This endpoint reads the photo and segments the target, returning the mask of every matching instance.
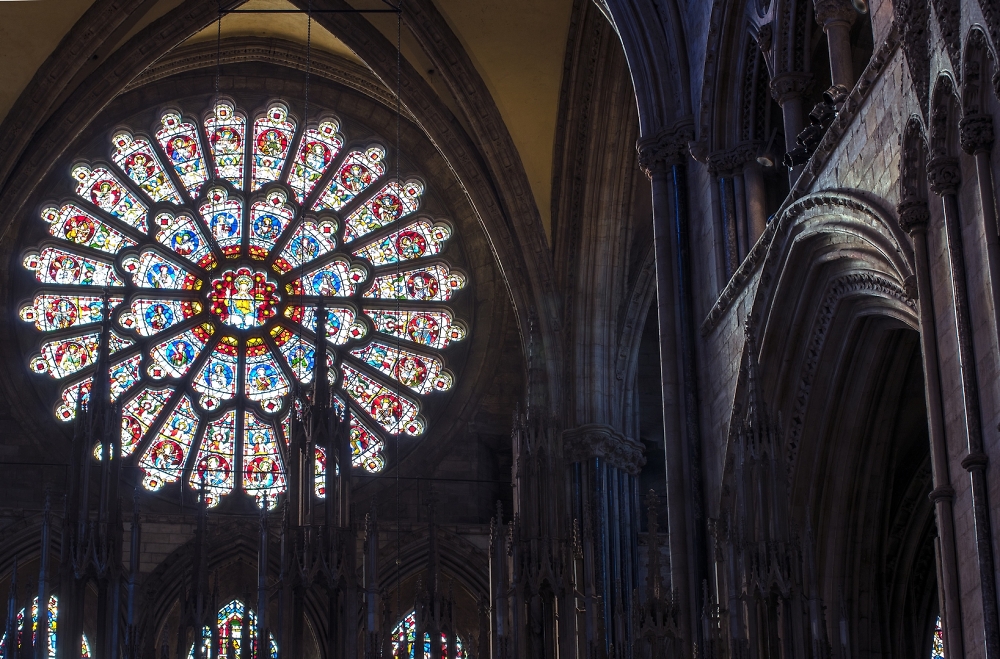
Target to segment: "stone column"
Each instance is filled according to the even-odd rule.
[[[989,274],[990,291],[992,296],[994,319],[994,327],[1000,342],[1000,236],[998,236],[997,213],[995,202],[995,191],[990,158],[994,137],[992,116],[983,114],[975,114],[964,117],[960,123],[960,138],[962,147],[965,152],[975,157],[977,170],[978,188],[982,210]]]
[[[686,467],[684,400],[684,385],[682,357],[683,346],[680,313],[682,291],[678,280],[679,263],[674,242],[675,231],[672,195],[676,171],[684,161],[689,136],[679,133],[665,133],[639,141],[639,165],[651,180],[657,287],[657,304],[660,350],[665,451],[671,586],[679,603],[678,625],[683,635],[684,657],[692,656],[692,641],[697,638],[697,595],[699,584],[694,528],[689,499],[689,473]]]
[[[940,377],[937,338],[926,234],[930,215],[926,200],[911,199],[902,202],[897,208],[900,224],[910,235],[913,243],[922,354],[931,447],[933,490],[929,496],[934,503],[939,540],[941,585],[940,595],[945,644],[949,654],[956,657],[964,656],[961,617],[961,604],[956,555],[953,508],[954,490],[950,482]]]
[[[937,157],[928,162],[928,179],[932,191],[942,199],[955,307],[959,355],[968,442],[968,454],[961,463],[970,475],[975,531],[975,540],[980,578],[986,657],[992,659],[1000,658],[1000,622],[998,622],[997,597],[988,486],[986,475],[988,459],[984,451],[980,400],[975,358],[972,340],[972,326],[969,305],[967,272],[965,266],[957,192],[961,177],[958,159],[951,157]]]
[[[858,15],[850,0],[814,0],[814,10],[816,22],[822,27],[827,36],[832,85],[844,85],[849,91],[854,86],[853,62],[850,40],[850,30]]]
[[[775,76],[770,83],[771,94],[782,109],[783,125],[785,137],[785,152],[791,151],[796,147],[796,138],[804,127],[803,97],[813,81],[813,74],[801,72],[787,72]],[[802,170],[802,166],[790,169],[790,186],[794,184]]]

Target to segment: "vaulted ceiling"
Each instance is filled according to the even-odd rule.
[[[434,4],[460,42],[489,91],[518,152],[546,233],[550,234],[553,154],[560,92],[573,0],[435,0]],[[0,3],[0,105],[0,119],[4,118],[37,71],[92,4],[92,0],[14,0]],[[307,18],[299,14],[266,14],[231,14],[222,19],[222,36],[259,36],[306,43]],[[181,5],[180,0],[134,0],[127,4],[137,8],[111,41],[116,44],[95,55],[93,65],[99,64],[141,29]],[[455,108],[454,97],[406,27],[401,31],[402,53],[449,107]],[[343,42],[314,22],[312,26],[311,47],[363,64]],[[397,25],[393,14],[367,15],[391,43],[396,41]],[[294,9],[286,0],[249,0],[242,9]],[[189,38],[188,43],[215,40],[219,30],[215,24]],[[385,8],[384,0],[352,0],[355,8]]]

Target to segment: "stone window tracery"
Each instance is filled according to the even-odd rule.
[[[384,435],[420,436],[427,430],[420,399],[453,388],[454,378],[443,357],[450,344],[465,338],[466,330],[447,305],[467,284],[445,257],[452,226],[421,213],[425,182],[391,173],[399,168],[382,144],[352,144],[337,118],[327,114],[303,127],[283,101],[273,101],[255,115],[222,98],[201,122],[175,108],[164,110],[152,137],[126,127],[112,132],[110,161],[79,162],[71,168],[76,197],[44,206],[41,215],[50,235],[22,258],[37,283],[32,297],[20,305],[20,318],[42,333],[29,368],[62,383],[55,414],[67,422],[88,405],[102,345],[102,323],[108,323],[109,396],[122,409],[121,456],[136,462],[150,491],[184,480],[193,488],[205,487],[209,506],[239,487],[270,508],[285,489],[284,463],[295,393],[312,383],[322,308],[336,409],[349,412],[354,465],[374,473],[385,467]],[[326,455],[317,449],[317,475],[322,483]]]

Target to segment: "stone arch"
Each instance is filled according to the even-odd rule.
[[[929,129],[929,152],[932,160],[940,158],[956,158],[958,154],[959,136],[959,110],[961,103],[958,93],[959,88],[950,72],[941,72],[938,77],[932,90]]]
[[[757,345],[744,345],[743,364],[751,355],[772,370],[761,373],[761,388],[783,435],[784,453],[781,458],[789,479],[792,520],[801,533],[809,527],[815,539],[819,594],[827,608],[827,622],[833,642],[841,610],[850,629],[852,652],[916,651],[906,634],[917,628],[935,607],[933,560],[900,538],[916,539],[919,548],[933,547],[933,511],[925,493],[930,491],[928,440],[914,432],[925,417],[910,245],[893,218],[874,201],[845,193],[826,191],[794,203],[781,218],[752,307],[750,322],[760,329]],[[732,446],[736,424],[747,402],[745,365],[736,386],[727,445]],[[897,475],[900,488],[913,494],[901,502],[885,503],[880,477],[884,473]],[[733,454],[727,446],[722,495],[733,466]],[[889,525],[887,534],[864,534],[875,524]],[[902,465],[896,458],[902,450],[914,459]],[[884,606],[883,595],[899,607]]]
[[[979,114],[988,111],[988,105],[989,101],[986,97],[990,90],[992,79],[992,74],[997,68],[997,55],[990,43],[988,35],[980,26],[974,25],[968,32],[965,43],[963,65],[962,109],[966,116]]]
[[[0,165],[0,201],[14,217],[67,147],[113,99],[140,74],[189,37],[211,24],[218,16],[217,6],[188,0],[167,14],[151,22],[98,65],[75,66],[81,52],[92,52],[103,45],[98,38],[91,44],[84,35],[109,34],[96,26],[116,22],[114,2],[99,2],[71,32],[75,51],[62,47],[39,71],[0,128],[0,133],[12,138],[11,157]],[[545,386],[538,393],[552,392],[546,404],[558,400],[559,376],[558,318],[552,268],[537,210],[523,207],[531,198],[523,172],[496,173],[520,164],[508,135],[483,149],[452,119],[449,111],[405,58],[401,70],[402,108],[420,119],[419,125],[454,172],[479,221],[515,309],[525,347],[534,333],[544,358]],[[325,14],[315,19],[365,58],[380,81],[396,81],[395,48],[372,26],[357,16]],[[475,94],[467,98],[470,124],[483,135],[497,133],[498,112],[478,107],[489,94]],[[425,44],[433,41],[427,33],[447,27],[436,12],[417,12],[411,8],[414,29]],[[10,257],[9,222],[0,227],[0,249]],[[31,435],[43,433],[36,422],[25,425]],[[471,65],[463,53],[461,70],[468,76]],[[62,99],[59,114],[53,114],[52,98]],[[223,4],[223,10],[239,7],[241,0]]]

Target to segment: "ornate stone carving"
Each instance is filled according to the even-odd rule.
[[[762,52],[766,52],[771,50],[773,43],[773,29],[771,24],[769,23],[760,26],[758,32],[757,39],[759,47]]]
[[[721,151],[710,154],[707,159],[707,163],[710,171],[714,173],[733,171],[740,168],[746,163],[755,159],[759,145],[755,142],[749,142],[738,145],[734,148],[727,151]]]
[[[770,85],[772,97],[781,105],[794,98],[802,96],[808,91],[813,79],[813,75],[809,73],[799,72],[787,72],[779,75],[772,79]]]
[[[825,26],[831,23],[844,22],[851,24],[855,21],[858,15],[857,11],[849,0],[814,0],[814,14],[817,24]]]
[[[903,200],[897,207],[897,211],[901,228],[908,233],[918,230],[924,229],[928,223],[930,218],[930,212],[926,201],[919,199]]]
[[[947,157],[943,156],[932,159],[927,166],[927,175],[932,192],[940,196],[955,194],[961,181],[961,172],[958,159],[954,157]]]
[[[607,460],[613,466],[632,475],[637,475],[645,462],[642,444],[619,433],[610,427],[602,424],[586,424],[570,430],[563,431],[563,453],[568,462],[579,462],[597,457]]]
[[[688,149],[688,143],[694,139],[694,131],[692,126],[686,125],[675,129],[662,131],[654,137],[641,139],[637,142],[638,162],[640,167],[651,179],[654,172],[659,169],[665,169],[677,164],[684,162]]]
[[[991,148],[994,141],[994,136],[992,116],[983,114],[974,114],[965,116],[960,122],[960,139],[963,150],[971,155],[981,152],[988,152]]]

